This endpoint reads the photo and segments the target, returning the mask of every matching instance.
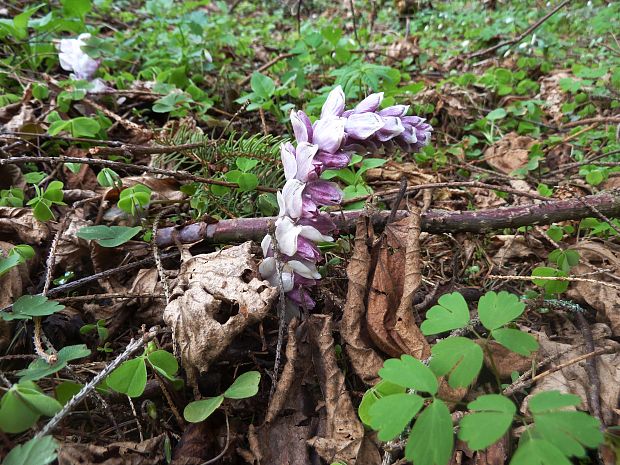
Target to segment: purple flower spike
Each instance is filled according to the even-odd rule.
[[[311,310],[315,304],[308,291],[320,277],[315,265],[320,259],[319,242],[329,242],[335,240],[330,235],[337,227],[330,216],[320,212],[321,207],[341,204],[343,193],[335,183],[320,179],[320,175],[327,169],[338,169],[346,167],[350,162],[352,154],[378,151],[382,146],[385,151],[399,146],[405,152],[417,151],[429,142],[432,128],[424,119],[416,116],[405,116],[409,109],[408,105],[396,105],[377,111],[383,99],[383,93],[370,94],[352,110],[344,111],[345,97],[342,88],[338,86],[330,92],[321,112],[321,117],[312,126],[306,114],[301,111],[291,111],[291,121],[298,146],[288,143],[281,145],[281,155],[286,181],[282,191],[276,194],[280,210],[275,229],[275,239],[268,235],[262,241],[264,259],[259,268],[261,274],[272,286],[281,286],[287,297],[286,308],[289,315],[298,314],[300,306]]]

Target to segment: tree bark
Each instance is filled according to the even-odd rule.
[[[499,208],[477,211],[457,211],[431,210],[422,215],[422,230],[431,233],[448,233],[467,232],[484,233],[492,230],[534,225],[544,225],[569,220],[578,220],[588,217],[611,217],[620,216],[620,192],[613,191],[599,194],[564,200],[553,200],[524,206]],[[224,220],[211,224],[200,222],[185,226],[163,228],[158,231],[157,244],[161,247],[174,245],[176,241],[183,243],[193,243],[203,240],[215,243],[242,242],[248,240],[260,241],[274,225],[276,217],[259,217]],[[363,210],[325,213],[331,215],[341,233],[354,231],[356,219],[367,212]],[[374,226],[382,227],[390,214],[388,210],[371,214]],[[400,210],[397,214],[397,220],[408,215],[408,211]]]

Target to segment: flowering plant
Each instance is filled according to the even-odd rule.
[[[373,93],[351,110],[345,110],[345,97],[342,88],[338,86],[330,92],[322,108],[320,118],[312,124],[308,116],[302,111],[291,111],[291,119],[297,146],[287,142],[280,147],[286,182],[281,192],[276,193],[280,212],[275,223],[275,239],[270,235],[266,235],[261,245],[265,257],[259,268],[262,277],[286,293],[288,307],[295,312],[300,306],[310,310],[315,304],[309,293],[309,289],[321,277],[316,267],[321,255],[316,243],[334,241],[330,233],[337,229],[329,216],[320,214],[319,209],[324,206],[338,205],[342,199],[342,192],[337,184],[320,179],[322,172],[327,169],[339,169],[348,166],[353,153],[364,153],[377,150],[381,147],[387,150],[398,148],[406,152],[413,152],[428,144],[432,128],[424,119],[416,116],[406,116],[409,105],[396,105],[378,110],[383,98],[383,93]],[[279,253],[273,253],[275,244]]]
[[[106,89],[107,87],[101,79],[91,80],[101,63],[101,59],[93,59],[86,53],[82,49],[86,42],[92,36],[88,33],[83,33],[76,38],[60,40],[57,47],[59,51],[59,59],[61,67],[65,70],[71,72],[70,78],[89,81],[94,86],[89,92],[96,93]]]

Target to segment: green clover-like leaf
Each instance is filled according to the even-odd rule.
[[[430,335],[465,327],[469,322],[470,318],[468,306],[463,296],[457,292],[449,294],[445,294],[440,297],[437,304],[428,310],[426,315],[426,319],[422,324],[420,328],[424,335]]]
[[[379,371],[379,375],[383,379],[395,384],[408,388],[430,393],[432,396],[437,392],[438,386],[437,378],[430,368],[410,355],[401,355],[401,359],[389,359],[384,362],[384,366]]]
[[[496,341],[508,349],[523,356],[528,356],[533,352],[538,350],[539,345],[536,339],[531,335],[517,329],[507,328],[500,328],[491,331],[491,334]]]
[[[483,352],[480,346],[475,343],[471,340],[463,337],[450,337],[439,342],[431,349],[432,355],[430,363],[430,367],[436,375],[441,376],[449,374],[448,380],[449,386],[455,388],[468,386],[477,376],[482,366],[483,360]]]
[[[504,291],[497,293],[490,291],[480,298],[478,305],[478,312],[481,323],[489,330],[494,330],[514,320],[520,316],[525,309],[525,304],[519,300],[518,296]]]
[[[225,397],[221,395],[216,397],[190,402],[185,408],[183,414],[186,421],[193,423],[197,423],[202,421],[209,417],[221,404]]]
[[[33,438],[21,445],[14,447],[4,459],[3,465],[46,465],[54,461],[57,456],[56,452],[58,445],[55,439],[51,436],[44,436],[40,438]]]
[[[146,385],[147,379],[146,363],[143,357],[137,357],[137,358],[126,361],[113,371],[106,379],[107,386],[115,391],[128,395],[130,397],[139,397],[144,391]]]
[[[116,247],[127,242],[140,232],[142,228],[139,226],[133,227],[96,225],[98,226],[89,226],[83,227],[78,231],[76,235],[81,238],[87,240],[94,240],[103,247]]]
[[[261,376],[259,372],[255,371],[249,371],[237,377],[231,386],[224,392],[223,396],[232,399],[242,399],[254,396],[258,392],[258,388]]]
[[[405,451],[406,458],[412,461],[417,465],[447,465],[452,455],[454,440],[452,421],[449,409],[443,401],[439,399],[435,399],[418,417],[411,431]]]
[[[505,396],[494,394],[483,395],[468,404],[468,408],[473,412],[463,417],[460,423],[459,439],[467,442],[468,446],[471,450],[479,450],[484,449],[491,445],[501,438],[506,432],[512,423],[516,408],[513,402]]]
[[[64,306],[41,295],[26,295],[21,297],[13,303],[12,312],[3,312],[2,316],[4,320],[9,321],[17,319],[28,319],[35,317],[47,316],[64,309]]]
[[[388,441],[393,439],[401,433],[422,407],[424,402],[423,398],[415,394],[409,394],[404,393],[390,395],[379,399],[369,408],[370,424],[372,428],[378,431],[378,438],[383,441]]]

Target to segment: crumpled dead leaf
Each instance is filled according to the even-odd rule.
[[[376,447],[365,434],[364,428],[350,399],[345,384],[345,379],[337,363],[334,348],[334,340],[332,336],[333,327],[331,317],[326,315],[311,315],[308,321],[309,325],[309,333],[313,343],[313,348],[316,352],[313,358],[315,369],[319,378],[325,402],[326,415],[324,421],[324,425],[320,425],[318,434],[307,442],[315,449],[321,457],[329,463],[340,460],[350,464],[363,465],[375,465],[381,462],[381,458]]]
[[[539,257],[543,257],[547,254],[545,248],[539,240],[531,235],[526,236],[522,235],[493,235],[491,239],[492,244],[500,249],[493,255],[492,260],[496,265],[501,266],[508,260],[515,259],[521,259],[533,255]]]
[[[598,311],[596,318],[600,321],[608,320],[614,337],[620,336],[620,313],[617,308],[620,301],[620,291],[612,287],[590,282],[573,282],[567,292],[568,297],[581,304],[586,304]],[[580,264],[570,270],[576,275],[591,272],[591,268],[584,264],[586,261],[599,268],[608,269],[610,275],[616,276],[620,275],[620,247],[610,243],[602,243],[591,241],[582,241],[570,248],[580,254]],[[606,282],[619,283],[606,275],[596,275],[595,279]]]
[[[102,465],[156,465],[164,462],[164,450],[163,443],[166,435],[165,433],[139,443],[127,442],[118,442],[110,444],[106,446],[99,446],[92,444],[81,444],[65,443],[61,444],[58,454],[58,459],[59,465],[73,465],[77,464]]]
[[[165,300],[161,298],[138,298],[139,309],[134,318],[139,322],[149,327],[163,324],[163,316],[165,309]],[[144,294],[159,295],[163,294],[163,288],[156,267],[149,269],[140,269],[135,278],[129,293],[132,294]]]
[[[568,366],[544,377],[537,383],[523,403],[521,409],[524,413],[530,398],[540,392],[552,390],[579,395],[582,400],[582,407],[587,410],[589,406],[588,393],[593,383],[589,378],[585,366],[585,360]],[[597,357],[597,369],[600,387],[601,413],[606,424],[616,424],[614,417],[620,393],[620,353],[602,354]],[[583,345],[583,339],[580,334],[567,344],[553,341],[544,333],[537,333],[540,346],[540,354],[543,356],[563,354],[553,363],[557,365],[583,355],[586,351]],[[620,344],[610,339],[611,332],[608,326],[599,323],[592,326],[592,333],[596,349],[610,347],[620,352]]]
[[[365,316],[366,312],[365,297],[371,261],[368,245],[369,237],[372,231],[367,217],[360,216],[357,222],[353,254],[347,267],[348,285],[347,296],[340,327],[341,334],[346,343],[345,348],[354,371],[366,384],[373,385],[379,380],[378,373],[383,364],[383,359],[371,346],[365,325]]]
[[[172,328],[176,346],[179,350],[182,363],[188,374],[188,384],[194,386],[199,372],[206,371],[210,365],[229,345],[234,337],[240,333],[249,325],[262,320],[268,313],[272,304],[279,295],[278,290],[259,278],[258,268],[251,252],[251,241],[240,245],[212,253],[188,257],[189,251],[184,254],[178,280],[173,290],[170,302],[164,312],[164,321]]]
[[[18,238],[23,243],[37,245],[41,243],[50,237],[50,230],[47,223],[40,222],[34,218],[31,208],[13,207],[0,207],[0,236],[12,239]]]
[[[510,174],[515,170],[524,166],[528,160],[528,155],[530,147],[534,144],[535,140],[527,136],[521,136],[514,132],[507,134],[500,140],[484,151],[484,158],[488,165],[500,172],[506,174]]]
[[[368,296],[367,321],[368,332],[373,342],[385,353],[394,357],[407,353],[419,359],[424,359],[430,355],[430,347],[414,320],[411,306],[413,294],[420,284],[411,273],[420,273],[419,247],[417,253],[413,248],[419,239],[411,240],[416,227],[411,222],[416,219],[414,214],[386,226],[383,237],[374,247],[372,253],[373,260],[376,264]]]
[[[565,102],[567,98],[567,94],[560,88],[559,83],[560,80],[566,78],[573,78],[570,73],[563,71],[555,71],[548,75],[540,79],[540,93],[534,98],[546,101],[545,102],[545,112],[552,116],[552,121],[558,123],[561,121],[565,114],[562,110],[562,106]]]

